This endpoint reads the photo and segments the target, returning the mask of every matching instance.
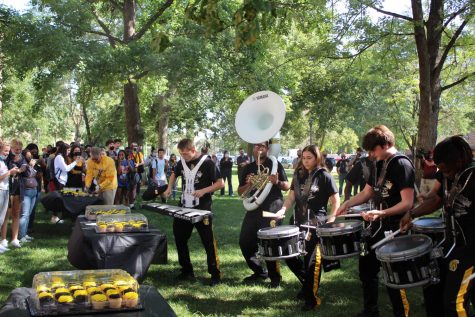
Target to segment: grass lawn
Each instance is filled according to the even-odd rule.
[[[245,212],[238,197],[221,197],[217,192],[214,196],[213,211],[215,215],[214,225],[223,276],[223,283],[214,287],[207,286],[209,279],[206,263],[206,255],[196,231],[194,231],[189,243],[197,282],[193,283],[176,281],[175,277],[179,272],[179,268],[172,230],[172,218],[143,210],[136,210],[147,216],[152,226],[160,228],[168,236],[168,265],[151,265],[143,284],[155,286],[179,316],[333,316],[352,316],[362,308],[362,293],[358,277],[357,258],[346,259],[341,262],[342,268],[322,275],[320,294],[323,304],[313,312],[303,313],[299,310],[303,303],[294,298],[300,288],[299,282],[282,261],[281,269],[283,280],[280,289],[269,289],[266,284],[251,286],[241,284],[241,280],[252,273],[247,267],[241,254],[238,242],[241,223]],[[0,303],[4,302],[12,289],[23,286],[31,287],[32,279],[36,272],[75,269],[67,262],[67,244],[72,228],[72,223],[68,221],[62,225],[49,224],[49,216],[39,207],[35,227],[34,242],[25,245],[21,249],[13,250],[0,255]],[[408,297],[411,305],[410,316],[424,316],[422,293],[421,287],[408,290]],[[380,304],[381,316],[392,316],[391,309],[385,290],[381,282],[380,295]],[[234,174],[233,185],[237,195],[237,178]]]

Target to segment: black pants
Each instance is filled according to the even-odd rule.
[[[265,269],[262,265],[261,261],[256,257],[258,249],[258,244],[257,231],[262,228],[270,227],[270,222],[274,218],[262,218],[262,211],[259,207],[259,209],[247,212],[243,221],[240,234],[239,244],[243,255],[249,268],[256,274],[263,276],[267,275],[273,280],[280,280],[281,279],[279,263],[275,261],[266,261],[267,273]],[[280,206],[282,205],[282,201],[280,201]],[[279,207],[273,210],[281,209]],[[278,221],[276,225],[281,224]]]
[[[376,257],[375,250],[370,250],[369,254],[359,258],[359,276],[362,283],[363,292],[364,310],[368,312],[374,312],[378,311],[378,274],[380,270],[381,264]],[[409,313],[409,303],[406,297],[406,293],[404,289],[394,289],[386,287],[389,298],[392,305],[394,317],[407,317]],[[374,238],[369,239],[368,249],[370,246],[384,238],[384,232],[389,230],[396,231],[399,227],[399,220],[391,220],[388,218],[382,220],[383,226],[379,231]],[[379,221],[372,224],[373,234],[379,227]]]
[[[212,226],[212,219],[209,217],[208,222],[203,221],[193,224],[188,221],[174,218],[173,229],[179,262],[182,268],[182,272],[186,274],[193,274],[193,267],[190,258],[188,242],[194,227],[196,227],[207,255],[208,273],[210,273],[213,278],[220,278],[221,274],[219,264],[219,259],[216,241],[214,237]]]
[[[287,265],[291,271],[295,274],[302,284],[302,290],[306,304],[314,306],[321,303],[317,295],[320,284],[322,264],[322,258],[319,243],[318,245],[319,239],[315,231],[316,230],[310,230],[310,239],[305,242],[305,249],[307,253],[304,258],[298,257],[291,258],[286,260]]]
[[[469,281],[471,283],[463,284],[463,280],[474,272],[475,258],[475,247],[456,247],[450,254],[447,259],[439,259],[440,280],[439,284],[429,285],[424,288],[424,296],[426,312],[427,316],[434,317],[442,316],[446,317],[459,316],[469,316],[470,297],[473,291],[474,280]]]
[[[233,195],[232,178],[232,170],[230,169],[223,169],[222,168],[221,173],[223,180],[223,181],[225,184],[227,179],[228,185],[228,192],[230,196]],[[224,186],[221,190],[221,195],[223,195],[225,194],[225,190]]]

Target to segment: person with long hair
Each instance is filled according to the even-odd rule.
[[[68,173],[67,181],[65,187],[80,188],[82,189],[84,187],[83,178],[83,174],[85,171],[85,163],[83,160],[79,160],[76,164]],[[67,165],[71,164],[76,161],[77,157],[82,157],[82,151],[80,145],[76,144],[73,144],[67,158]]]
[[[54,160],[55,180],[56,189],[59,190],[65,187],[68,181],[68,174],[78,163],[82,161],[82,157],[77,155],[70,164],[66,164],[66,160],[70,153],[70,146],[66,143],[62,143],[59,147]]]
[[[21,203],[21,208],[19,224],[19,241],[22,243],[26,243],[34,239],[28,235],[27,232],[29,225],[30,220],[30,216],[35,205],[38,192],[38,187],[39,183],[36,177],[37,172],[35,171],[36,160],[32,158],[32,154],[29,150],[25,149],[22,153],[26,161],[27,165],[24,172],[24,177],[21,179],[23,187],[23,193]]]
[[[443,207],[445,226],[448,233],[447,238],[442,245],[445,257],[438,258],[440,283],[424,286],[424,294],[426,315],[431,317],[446,316],[469,316],[469,298],[473,299],[473,279],[465,283],[464,280],[474,272],[475,266],[475,166],[470,145],[460,136],[452,136],[438,143],[433,152],[433,159],[439,170],[438,175],[438,185],[433,187],[433,191],[422,203],[405,214],[400,223],[400,230],[407,231],[410,227],[413,219],[429,214]]]
[[[327,206],[329,201],[331,205],[330,215],[334,215],[339,205],[339,200],[338,189],[334,180],[330,173],[326,170],[323,156],[316,145],[310,145],[305,147],[302,151],[300,159],[296,167],[289,193],[282,207],[276,214],[276,218],[281,219],[285,217],[285,212],[295,204],[294,211],[294,215],[291,219],[291,224],[299,225],[316,225],[324,222],[327,217]],[[318,243],[318,237],[314,229],[311,229],[309,233],[310,238],[305,244],[306,254],[303,260],[299,257],[291,258],[286,260],[287,265],[302,283],[302,289],[298,296],[304,298],[305,304],[301,309],[305,311],[311,310],[321,303],[318,295],[321,273],[321,256],[320,247]]]
[[[169,161],[167,173],[167,183],[172,173],[175,169],[177,165],[177,160],[176,155],[172,153],[169,158]],[[174,201],[176,199],[177,187],[177,182],[175,182],[172,187],[172,197]]]

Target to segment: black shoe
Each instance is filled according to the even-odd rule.
[[[280,281],[282,280],[278,279],[271,279],[269,287],[272,288],[276,288],[280,287]]]
[[[303,290],[301,290],[297,293],[296,298],[298,300],[303,300],[305,299]]]
[[[192,281],[192,282],[196,281],[196,279],[194,275],[194,273],[189,273],[181,272],[177,277],[178,280],[187,281]]]
[[[364,310],[362,311],[356,315],[354,316],[357,317],[379,317],[379,311],[370,311]]]
[[[268,277],[267,274],[259,274],[255,273],[243,279],[243,283],[250,284],[259,283],[264,281]]]
[[[310,311],[316,308],[317,304],[313,304],[305,303],[305,305],[301,307],[301,311]]]
[[[221,279],[222,278],[216,277],[211,277],[209,284],[209,286],[214,286],[220,284],[222,282]]]

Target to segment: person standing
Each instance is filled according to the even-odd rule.
[[[243,148],[239,148],[239,155],[236,160],[236,163],[238,167],[237,174],[238,172],[238,178],[241,179],[242,172],[244,167],[251,162],[248,155],[244,153],[244,152]]]
[[[334,215],[339,205],[339,197],[337,187],[333,178],[325,167],[323,156],[315,145],[309,145],[304,148],[301,154],[301,160],[295,170],[289,194],[286,199],[283,206],[276,214],[277,219],[284,219],[286,210],[289,210],[295,202],[294,216],[290,223],[298,226],[306,224],[316,226],[325,222],[327,215],[327,207],[329,200],[331,204],[331,210],[330,214]],[[315,230],[313,229],[309,231],[310,235],[310,240],[305,241],[305,248],[306,254],[304,258],[298,257],[291,258],[286,260],[287,265],[296,276],[302,284],[302,289],[300,293],[305,300],[305,304],[302,308],[303,311],[308,311],[313,309],[320,304],[320,298],[317,296],[320,284],[322,261],[319,240]]]
[[[374,157],[377,162],[376,169],[376,177],[371,176],[363,191],[343,203],[338,209],[336,215],[344,214],[350,207],[363,204],[373,198],[378,209],[362,213],[363,218],[367,221],[373,221],[372,227],[373,233],[367,244],[372,245],[384,238],[384,231],[396,231],[399,227],[399,222],[403,215],[413,207],[415,171],[411,161],[406,156],[398,154],[395,145],[395,139],[393,133],[385,125],[378,125],[368,131],[363,139],[363,148],[368,152],[369,156]],[[378,275],[381,264],[376,257],[375,250],[370,250],[368,254],[359,258],[359,273],[363,291],[363,311],[356,316],[367,316],[379,316],[378,299]],[[399,317],[408,316],[409,306],[404,288],[399,290],[386,287],[392,306],[394,316]]]
[[[469,145],[461,136],[452,136],[438,143],[433,151],[434,161],[441,174],[441,181],[436,194],[431,195],[419,205],[405,214],[400,223],[401,230],[406,231],[410,229],[412,220],[431,213],[443,207],[447,239],[442,246],[444,251],[444,257],[438,258],[440,283],[430,284],[424,288],[424,298],[427,317],[446,317],[469,316],[469,300],[473,293],[474,280],[464,283],[465,279],[475,272],[475,167],[472,153]]]
[[[4,222],[8,220],[7,216],[9,201],[9,177],[15,175],[19,173],[19,169],[15,166],[9,169],[6,163],[6,160],[10,152],[10,144],[5,140],[0,139],[0,226],[3,229]],[[2,230],[2,239],[0,243],[0,254],[8,251],[8,242],[6,239],[6,230]]]
[[[85,188],[88,192],[95,178],[97,184],[94,193],[99,194],[103,200],[105,205],[113,205],[115,196],[118,185],[117,177],[117,173],[114,160],[110,157],[101,155],[101,148],[93,147],[90,152],[91,158],[87,162],[87,166],[85,182]]]
[[[166,185],[167,183],[166,171],[168,170],[168,162],[165,158],[165,151],[163,148],[159,148],[158,151],[158,157],[154,158],[152,158],[151,162],[152,176],[151,178],[153,182],[155,182],[158,186],[159,187]],[[166,198],[162,193],[161,195],[161,199],[162,203],[166,203]]]
[[[420,189],[420,193],[426,194],[430,192],[433,187],[436,180],[437,165],[435,163],[433,159],[433,155],[432,151],[428,153],[427,152],[427,156],[421,154],[420,160],[420,164],[423,174],[421,180]]]
[[[272,226],[269,224],[274,218],[264,218],[261,211],[267,211],[275,213],[283,207],[283,199],[282,190],[286,191],[290,188],[285,171],[281,163],[277,161],[277,173],[268,176],[268,180],[273,184],[269,193],[261,205],[254,210],[247,211],[242,224],[240,233],[239,244],[243,255],[249,268],[253,271],[253,274],[243,279],[244,283],[253,283],[263,281],[269,277],[271,281],[270,286],[273,288],[279,287],[281,279],[279,263],[275,261],[266,261],[267,271],[256,256],[258,249],[258,242],[257,233],[259,229]],[[273,161],[268,158],[269,143],[267,141],[253,145],[253,153],[255,161],[245,166],[239,181],[239,195],[241,195],[251,187],[251,177],[258,174],[263,168],[268,168],[272,170]],[[279,225],[282,220],[278,220],[276,224]],[[261,165],[257,165],[259,161]]]
[[[233,194],[232,179],[232,170],[233,162],[232,158],[229,157],[229,153],[226,149],[223,153],[223,157],[220,161],[220,172],[223,178],[225,184],[227,179],[228,187],[228,192],[230,197],[234,196]],[[224,186],[221,190],[221,196],[224,196],[225,192]]]
[[[353,166],[348,173],[346,177],[346,185],[344,191],[344,196],[345,201],[350,199],[352,190],[355,186],[359,186],[361,191],[363,190],[370,176],[371,171],[374,167],[375,163],[373,159],[368,156],[367,157],[363,157],[358,160]],[[359,192],[356,190],[354,196]]]
[[[136,173],[138,174],[138,180],[139,180],[136,185],[136,196],[139,196],[143,178],[143,175],[145,171],[145,167],[144,156],[136,142],[132,142],[131,145],[133,155],[136,169]]]
[[[176,155],[172,153],[169,158],[169,167],[167,171],[167,182],[169,182],[170,177],[172,173],[175,169],[177,165],[177,160]],[[176,199],[177,187],[177,182],[175,182],[175,183],[172,187],[172,197],[174,201]]]
[[[215,191],[224,187],[224,183],[220,174],[215,165],[207,154],[201,154],[190,139],[182,139],[177,146],[181,157],[170,177],[167,189],[164,193],[164,197],[170,197],[173,186],[178,177],[182,176],[182,194],[179,205],[186,208],[191,208],[212,211],[212,198],[211,194]],[[208,218],[194,224],[188,221],[176,218],[173,218],[173,230],[181,272],[178,276],[178,279],[185,280],[194,280],[195,276],[189,253],[188,242],[194,227],[196,227],[207,255],[208,273],[211,274],[210,286],[213,286],[221,282],[221,272],[216,240],[214,234],[212,224],[212,218]]]
[[[302,150],[298,149],[297,152],[297,157],[293,159],[292,164],[292,168],[295,170],[297,167],[301,159],[302,154]]]
[[[341,159],[338,161],[336,165],[339,178],[339,193],[340,197],[342,195],[345,181],[345,179],[348,173],[348,164],[349,162],[347,158],[345,152],[341,154]]]

